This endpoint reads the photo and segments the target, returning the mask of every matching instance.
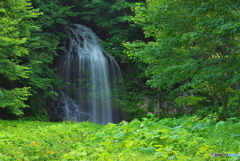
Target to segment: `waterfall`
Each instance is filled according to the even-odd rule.
[[[65,28],[67,34],[69,38],[65,42],[65,50],[59,62],[59,66],[58,68],[60,77],[64,82],[65,87],[59,91],[59,100],[56,109],[62,111],[61,116],[63,120],[71,120],[79,122],[89,120],[94,123],[103,124],[110,122],[118,122],[119,108],[118,102],[120,99],[119,93],[120,94],[122,83],[122,75],[119,67],[114,58],[104,51],[100,44],[100,40],[92,30],[82,25],[76,24]]]

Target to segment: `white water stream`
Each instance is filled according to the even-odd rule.
[[[117,117],[117,110],[114,109],[113,104],[116,105],[117,98],[116,93],[113,93],[114,89],[118,89],[113,85],[117,85],[116,80],[122,80],[122,77],[120,69],[114,58],[105,52],[100,45],[100,39],[94,34],[92,30],[82,25],[75,24],[70,27],[66,28],[66,32],[70,38],[65,43],[65,52],[61,59],[59,76],[65,81],[66,88],[59,93],[60,97],[58,108],[62,108],[64,112],[63,120],[84,121],[89,120],[94,123],[104,124],[117,121],[115,117]]]

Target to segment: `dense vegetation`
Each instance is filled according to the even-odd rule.
[[[139,59],[148,65],[148,69],[146,72],[150,77],[147,83],[152,87],[162,90],[170,96],[166,99],[170,99],[180,106],[187,106],[200,107],[195,105],[200,105],[212,112],[218,113],[219,118],[222,119],[235,115],[239,115],[240,97],[239,85],[240,75],[239,38],[240,27],[239,2],[226,0],[218,1],[214,0],[198,1],[192,0],[188,1],[176,0],[178,1],[158,0],[147,0],[147,4],[143,4],[139,3],[135,8],[135,15],[132,20],[143,27],[145,37],[151,37],[155,40],[147,42],[141,41],[136,41],[130,44],[124,44],[129,48],[128,55],[134,58]]]
[[[123,121],[118,125],[111,123],[105,126],[93,124],[89,122],[77,123],[69,121],[62,123],[39,122],[21,121],[0,121],[1,132],[0,135],[0,160],[64,160],[78,160],[101,161],[105,160],[112,161],[124,161],[131,160],[135,161],[176,160],[189,160],[198,161],[210,159],[210,153],[239,154],[239,149],[240,125],[233,120],[216,122],[214,114],[201,120],[197,117],[184,117],[180,119],[174,119],[168,118],[160,120],[154,117],[145,118],[141,121],[136,119],[128,123]],[[239,157],[215,157],[210,160],[239,160]]]
[[[102,44],[109,53],[115,57],[122,69],[125,81],[128,97],[123,108],[127,114],[126,119],[130,120],[143,117],[148,112],[156,113],[164,117],[170,113],[181,115],[185,113],[197,113],[203,117],[213,113],[217,114],[219,120],[225,120],[231,117],[239,117],[240,97],[239,35],[240,27],[239,1],[234,0],[204,0],[198,1],[192,0],[188,1],[178,0],[174,1],[166,0],[115,0],[111,1],[105,0],[80,1],[74,0],[30,0],[4,0],[0,4],[0,119],[14,119],[18,117],[48,117],[48,108],[46,103],[49,98],[54,98],[57,94],[53,88],[62,85],[55,72],[55,62],[62,53],[62,40],[67,37],[64,32],[64,26],[74,23],[80,23],[89,27],[103,40]],[[143,110],[144,99],[148,101]]]
[[[209,160],[211,153],[239,153],[240,137],[239,119],[240,113],[240,33],[240,2],[235,0],[129,0],[17,0],[2,0],[0,4],[0,160],[117,160],[123,161],[128,160],[152,161],[157,160]],[[48,101],[57,98],[56,88],[61,88],[62,82],[57,75],[56,62],[63,52],[63,39],[67,38],[64,31],[64,26],[75,23],[82,24],[91,28],[102,40],[102,44],[106,51],[115,57],[122,70],[127,92],[127,99],[123,101],[122,110],[126,112],[125,119],[130,122],[124,121],[118,124],[97,125],[89,122],[77,123],[70,121],[59,123],[49,123],[49,112]],[[211,160],[239,160],[239,157],[216,157]],[[150,112],[158,116],[147,115]]]
[[[0,34],[1,41],[0,52],[1,50],[0,59],[0,104],[1,118],[8,119],[12,118],[15,115],[22,115],[24,112],[30,115],[43,114],[44,110],[45,101],[47,97],[52,97],[57,94],[53,90],[53,85],[58,82],[55,78],[54,70],[49,67],[52,64],[54,55],[56,55],[56,48],[58,43],[52,39],[45,33],[41,31],[41,25],[38,25],[35,20],[37,16],[44,14],[37,9],[33,9],[28,1],[24,0],[20,1],[14,1],[8,0],[0,3],[1,20],[0,27]],[[30,109],[24,110],[25,107],[29,107]]]

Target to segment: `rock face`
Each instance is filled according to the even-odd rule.
[[[169,102],[165,100],[164,101],[160,101],[157,99],[151,99],[147,97],[143,97],[142,103],[139,103],[140,107],[144,109],[147,113],[151,113],[158,116],[163,113],[167,112],[168,113],[173,113],[173,114],[177,112],[176,108],[175,108],[167,103]]]
[[[157,99],[151,99],[147,97],[143,97],[142,101],[143,102],[139,103],[139,107],[145,110],[147,114],[148,113],[151,113],[158,116],[162,114],[168,113],[171,114],[176,114],[181,111],[170,102],[166,100],[159,101],[161,100]],[[191,108],[190,106],[183,106],[181,112],[183,112],[185,114],[190,113],[192,109]]]

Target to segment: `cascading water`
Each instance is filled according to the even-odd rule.
[[[59,62],[59,76],[64,80],[65,88],[59,92],[59,98],[56,109],[62,111],[61,116],[63,120],[71,120],[79,122],[89,120],[94,123],[103,124],[110,122],[119,122],[118,111],[119,111],[117,103],[120,99],[118,95],[120,92],[122,84],[122,75],[119,67],[114,58],[106,53],[101,47],[99,38],[94,34],[92,30],[84,26],[75,24],[65,28],[69,38],[65,43],[65,51]]]

